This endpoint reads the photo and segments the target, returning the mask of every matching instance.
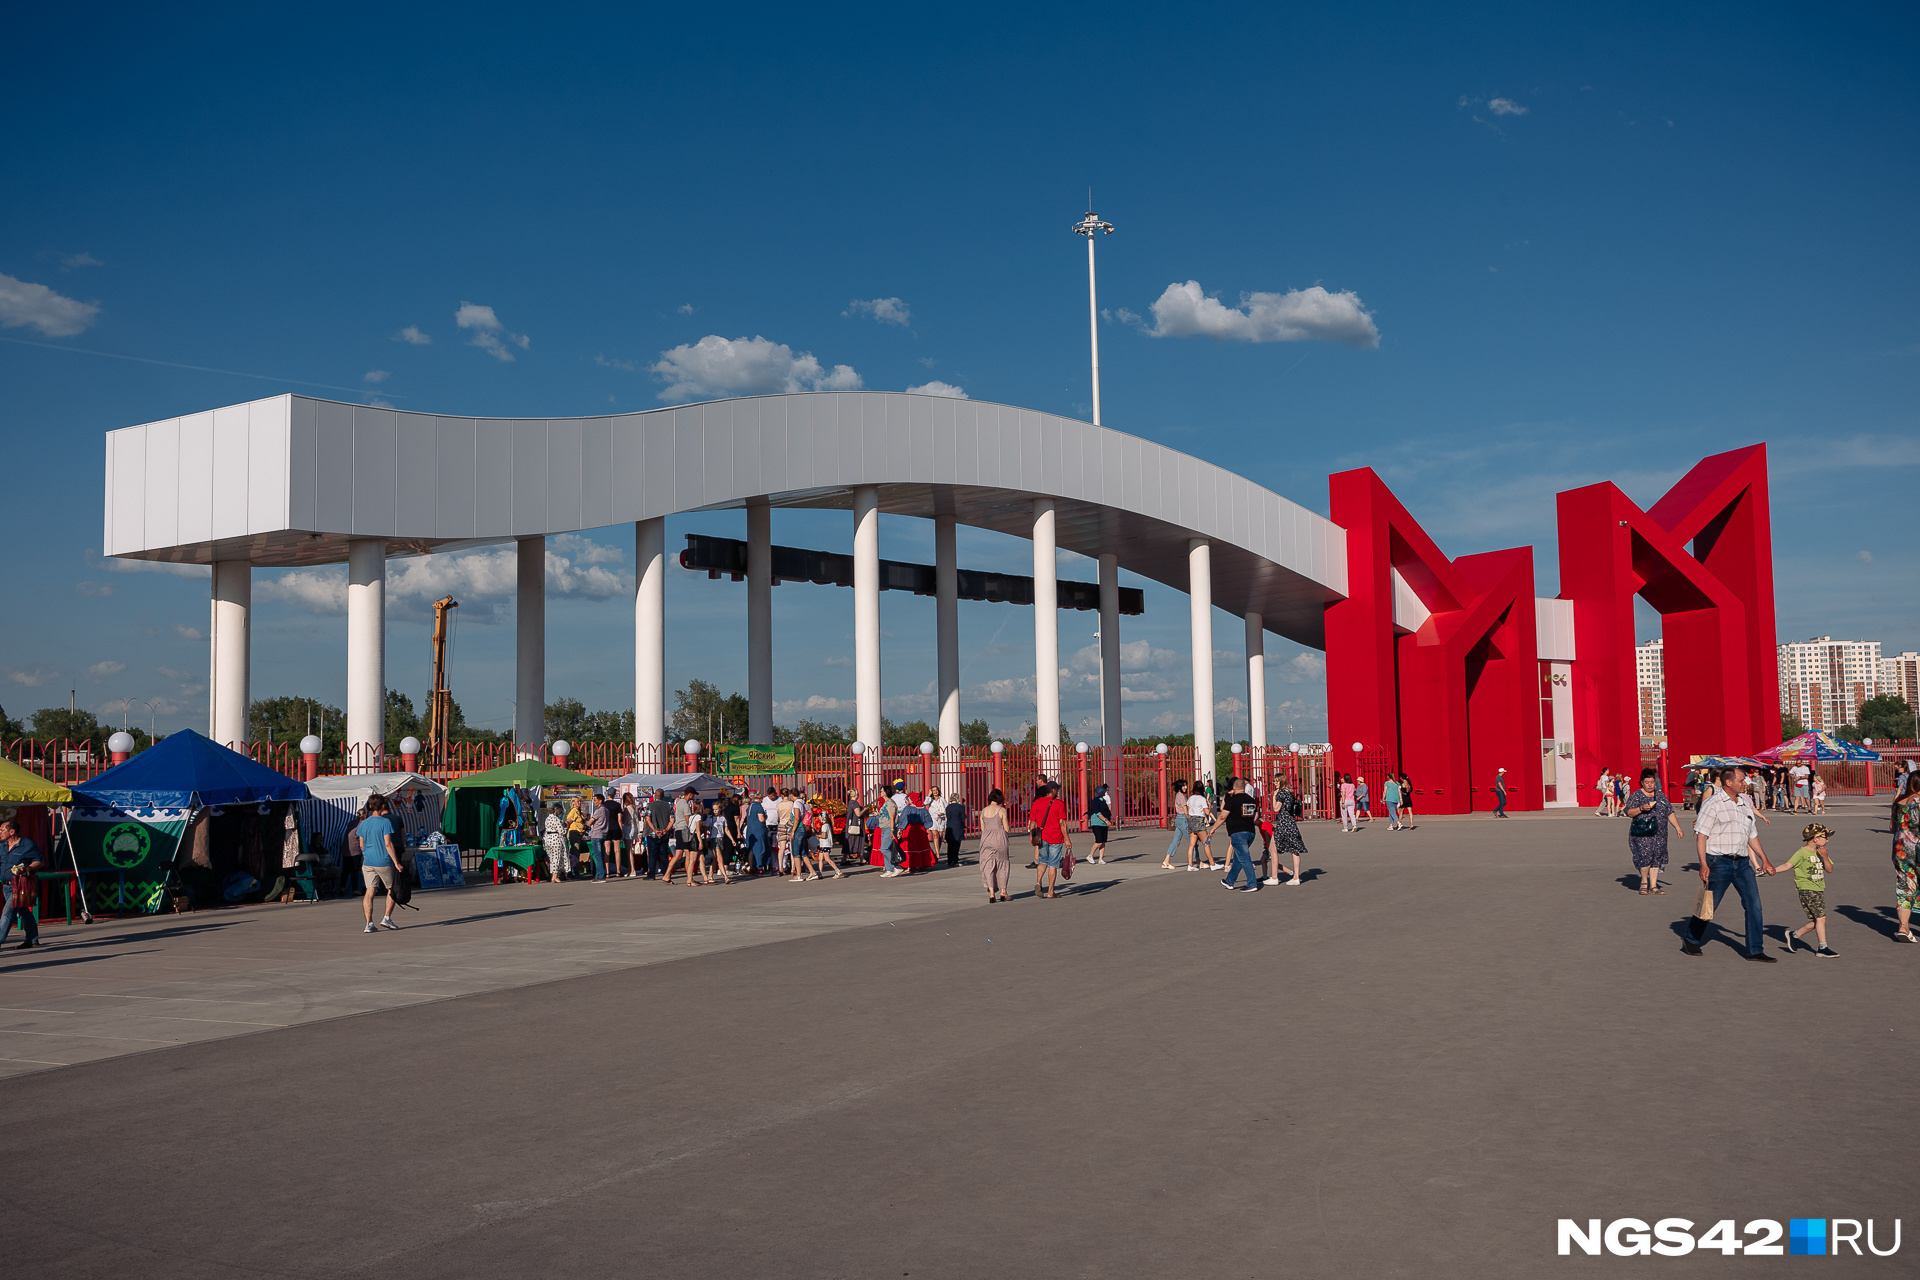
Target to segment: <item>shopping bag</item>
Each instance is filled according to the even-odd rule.
[[[1713,897],[1709,885],[1702,884],[1693,912],[1694,917],[1709,922],[1713,919]]]

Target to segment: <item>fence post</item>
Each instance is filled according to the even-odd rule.
[[[920,790],[923,798],[930,795],[932,787],[932,770],[931,765],[933,746],[931,742],[923,741],[919,746],[922,779]]]
[[[1005,745],[1002,741],[996,740],[990,744],[990,749],[992,761],[992,788],[999,789],[1004,793],[1004,783],[1003,766]]]
[[[1159,826],[1163,829],[1168,827],[1168,809],[1167,744],[1161,743],[1154,747],[1157,761]]]
[[[1080,829],[1084,832],[1089,830],[1088,811],[1089,800],[1088,789],[1088,767],[1087,763],[1088,745],[1084,741],[1075,744],[1075,748],[1078,759],[1078,786],[1080,817]]]

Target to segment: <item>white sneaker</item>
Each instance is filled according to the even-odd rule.
[[[1263,884],[1271,886],[1280,884],[1282,882],[1276,877],[1267,877],[1262,882]]]
[[[369,922],[365,924],[363,932],[368,934],[372,934],[377,932],[376,926],[373,923]]]
[[[401,927],[396,924],[388,917],[383,916],[379,923],[381,927],[390,930],[397,930]]]
[[[1296,877],[1286,882],[1289,887],[1299,886],[1303,884],[1303,882],[1300,878]]]

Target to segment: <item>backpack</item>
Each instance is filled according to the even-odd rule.
[[[395,862],[393,882],[387,896],[390,905],[420,910],[416,907],[411,907],[410,900],[415,883],[415,874],[413,869],[402,863]]]
[[[1296,795],[1290,794],[1290,798],[1287,804],[1288,815],[1297,821],[1304,817],[1304,806],[1302,800]]]

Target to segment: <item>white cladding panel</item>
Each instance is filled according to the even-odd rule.
[[[1540,660],[1570,662],[1576,660],[1573,602],[1569,600],[1536,598],[1536,615],[1537,655]]]

